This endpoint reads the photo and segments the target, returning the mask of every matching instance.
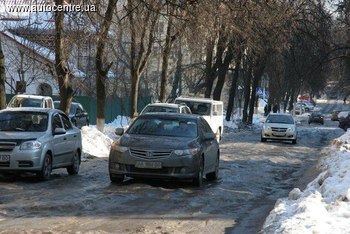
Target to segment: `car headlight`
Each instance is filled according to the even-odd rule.
[[[266,130],[271,130],[271,127],[267,126],[268,125],[263,125],[263,129]]]
[[[28,141],[23,143],[22,143],[20,148],[21,150],[25,150],[40,149],[41,147],[41,142],[37,141]]]
[[[114,150],[118,152],[123,153],[128,150],[128,148],[123,146],[117,145],[119,146],[116,146]]]
[[[289,132],[294,132],[295,130],[295,128],[293,127],[289,128],[286,130]]]
[[[199,149],[197,148],[192,148],[194,149],[179,150],[175,150],[174,153],[179,156],[186,155],[192,155],[192,156],[199,152]]]

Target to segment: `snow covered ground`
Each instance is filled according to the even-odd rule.
[[[263,228],[262,233],[286,233],[290,234],[295,233],[311,234],[334,233],[340,234],[345,233],[350,233],[350,139],[350,130],[340,137],[334,140],[332,145],[329,150],[329,156],[322,161],[319,167],[322,172],[316,179],[309,183],[305,191],[301,191],[297,188],[293,189],[290,193],[288,198],[279,199],[271,212],[265,221]]]
[[[105,125],[104,129],[104,133],[99,132],[95,125],[86,126],[81,129],[82,137],[83,153],[84,151],[85,156],[104,157],[109,157],[110,148],[112,144],[118,137],[115,133],[115,129],[122,127],[126,128],[128,125],[130,120],[129,117],[122,116],[118,116],[114,121]]]

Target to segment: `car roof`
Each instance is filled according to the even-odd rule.
[[[1,112],[8,112],[6,111],[13,112],[19,111],[26,112],[38,112],[47,113],[51,113],[55,112],[64,113],[63,111],[56,109],[41,108],[33,107],[22,107],[18,108],[9,108],[1,110]]]
[[[173,113],[159,112],[152,112],[148,113],[145,113],[139,116],[140,117],[154,117],[167,118],[167,117],[183,119],[193,119],[193,120],[201,118],[201,116],[200,115],[188,114]]]
[[[71,102],[71,104],[76,105],[81,103],[74,102]],[[58,100],[54,101],[54,103],[61,103],[59,102],[61,101]]]
[[[180,106],[184,106],[180,104],[168,103],[153,103],[151,104],[146,105],[149,106],[155,106],[166,107],[175,108],[179,108]]]
[[[293,116],[291,114],[277,113],[270,113],[269,116],[271,115],[272,116],[278,116],[276,115],[281,116],[281,115],[284,116]]]
[[[208,98],[193,98],[183,97],[179,97],[178,99],[177,97],[175,101],[179,100],[180,101],[188,101],[197,102],[210,103],[219,104],[223,104],[223,102],[222,101],[218,101]]]
[[[13,97],[24,98],[39,99],[50,98],[52,97],[46,96],[33,95],[29,95],[21,94],[20,95],[16,95]]]

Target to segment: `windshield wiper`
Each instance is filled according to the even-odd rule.
[[[15,128],[15,130],[20,131],[27,131],[25,129],[19,128]]]

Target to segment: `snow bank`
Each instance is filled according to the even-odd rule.
[[[323,172],[314,180],[313,180],[302,193],[298,188],[291,191],[288,198],[279,199],[271,212],[265,221],[263,228],[262,233],[286,233],[290,234],[295,233],[335,233],[339,234],[344,233],[350,233],[350,140],[350,130],[342,136],[334,140],[329,152],[330,156],[324,159],[319,167]]]
[[[104,128],[104,133],[99,132],[95,125],[86,126],[81,129],[82,139],[83,150],[84,154],[97,157],[108,157],[110,150],[111,144],[120,137],[115,134],[115,129],[122,127],[127,128],[130,120],[129,117],[122,116],[118,116],[115,120],[110,123],[106,124]]]

